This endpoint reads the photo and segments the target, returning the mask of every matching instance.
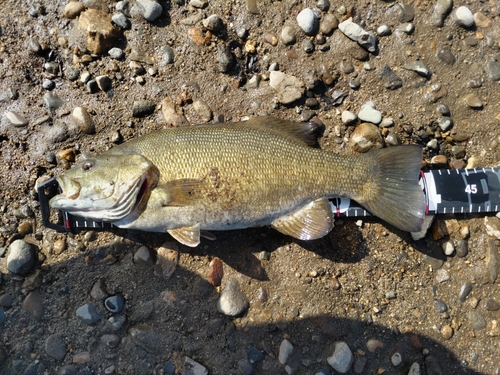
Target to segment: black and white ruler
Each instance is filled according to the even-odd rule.
[[[421,171],[419,182],[424,192],[426,203],[426,214],[432,215],[437,214],[458,214],[500,212],[500,168],[473,168],[475,169],[440,170]],[[48,202],[52,197],[58,193],[58,182],[52,179],[39,186],[38,191],[43,222],[46,227],[62,232],[77,232],[83,230],[105,230],[114,228],[114,224],[86,219],[72,215],[67,212],[50,209]],[[372,216],[363,207],[354,201],[347,198],[335,198],[330,201],[336,217],[363,217]]]

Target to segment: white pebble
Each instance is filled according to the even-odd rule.
[[[382,121],[382,116],[381,112],[373,108],[373,106],[369,105],[369,103],[363,105],[361,110],[358,115],[359,119],[363,121],[369,122],[374,124],[378,124]]]
[[[343,111],[341,115],[341,119],[342,123],[347,125],[353,123],[357,120],[357,116],[355,113],[345,110],[347,111]]]
[[[460,6],[460,7],[456,9],[453,16],[453,20],[460,26],[468,28],[474,25],[474,18],[473,14],[470,9],[465,6]]]
[[[289,356],[293,350],[293,345],[286,339],[285,339],[281,342],[279,352],[279,357],[278,357],[280,364],[284,365],[287,361]]]
[[[454,247],[452,243],[450,241],[446,241],[442,246],[444,252],[447,256],[451,256],[452,255],[454,251]]]
[[[316,29],[317,27],[317,23],[318,21],[312,9],[308,8],[304,8],[296,17],[298,25],[304,32],[307,35],[312,35]]]
[[[377,28],[377,34],[380,36],[387,36],[391,34],[391,30],[390,30],[389,26],[385,25],[382,25]]]

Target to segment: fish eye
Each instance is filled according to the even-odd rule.
[[[94,166],[94,163],[90,161],[87,161],[82,164],[82,169],[83,171],[87,171],[91,170]]]

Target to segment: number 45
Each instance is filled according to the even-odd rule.
[[[477,192],[477,188],[476,184],[470,184],[472,185],[467,185],[465,189],[465,192],[471,194],[476,194]]]

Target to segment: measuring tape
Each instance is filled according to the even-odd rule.
[[[478,213],[498,212],[500,208],[500,168],[475,168],[474,169],[442,170],[421,171],[419,183],[424,193],[426,201],[426,214],[431,215],[437,214]],[[108,230],[116,227],[111,223],[95,221],[71,215],[67,211],[51,210],[48,201],[58,193],[58,183],[54,178],[39,186],[38,191],[43,223],[47,227],[62,232],[68,231],[77,232],[84,230]],[[356,202],[347,198],[334,198],[329,201],[336,217],[365,217],[372,216],[369,212]],[[50,221],[55,218],[56,222]],[[51,212],[58,211],[58,214]],[[63,224],[58,224],[62,220]]]

